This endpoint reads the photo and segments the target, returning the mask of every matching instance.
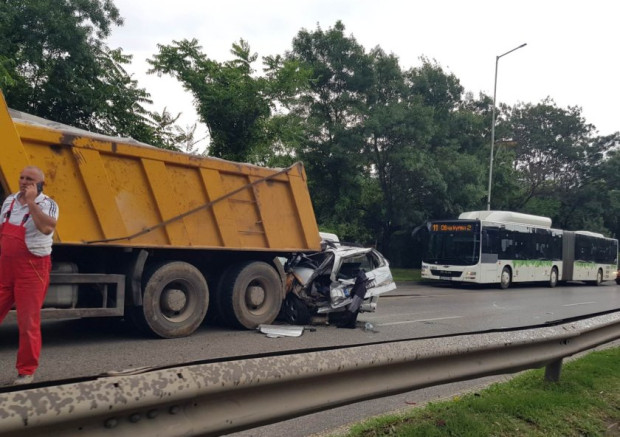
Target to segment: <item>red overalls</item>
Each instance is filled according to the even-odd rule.
[[[14,304],[16,308],[19,332],[19,344],[16,367],[20,375],[29,375],[34,373],[37,368],[41,349],[40,310],[42,306],[49,283],[49,276],[51,268],[51,259],[49,255],[43,257],[34,255],[28,250],[25,240],[25,226],[30,214],[25,215],[20,226],[9,223],[9,217],[15,202],[14,198],[1,226],[0,236],[1,240],[0,253],[0,323]]]

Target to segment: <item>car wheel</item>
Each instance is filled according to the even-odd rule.
[[[286,298],[283,304],[283,314],[286,322],[293,325],[305,325],[310,323],[312,315],[311,311],[301,299],[293,293],[289,293]]]

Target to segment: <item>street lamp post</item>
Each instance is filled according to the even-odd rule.
[[[491,198],[492,178],[494,155],[495,131],[496,102],[497,79],[498,63],[500,58],[513,52],[527,45],[526,43],[525,43],[511,50],[500,55],[496,56],[495,70],[494,87],[493,99],[492,116],[491,143],[490,160],[488,190],[487,206],[487,210],[491,210]]]

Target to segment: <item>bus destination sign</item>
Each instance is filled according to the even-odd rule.
[[[472,232],[474,228],[472,223],[431,223],[431,232]]]

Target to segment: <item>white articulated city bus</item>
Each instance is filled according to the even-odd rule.
[[[423,259],[421,274],[422,278],[468,283],[499,284],[501,288],[507,288],[514,282],[547,282],[552,288],[560,281],[584,281],[599,285],[602,281],[615,279],[618,261],[618,240],[605,237],[601,234],[584,231],[565,231],[552,228],[550,218],[506,211],[476,211],[462,213],[457,220],[438,220],[427,223],[429,238],[428,250]]]

